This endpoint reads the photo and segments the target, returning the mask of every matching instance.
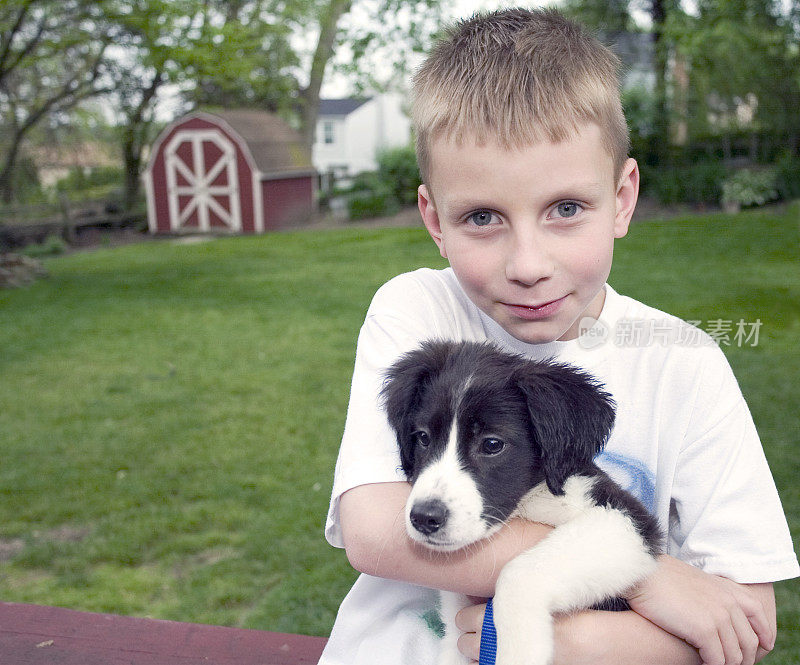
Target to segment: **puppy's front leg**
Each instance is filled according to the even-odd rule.
[[[438,665],[468,665],[470,659],[462,655],[458,650],[457,643],[460,633],[455,623],[456,614],[462,609],[470,605],[470,601],[468,597],[460,594],[448,592],[440,592],[440,616],[444,626],[445,633],[441,643]]]
[[[494,601],[494,621],[497,633],[497,665],[546,665],[551,662],[553,653],[553,639],[552,616],[547,608],[548,604],[538,588],[535,577],[514,564],[519,561],[527,559],[525,554],[506,565],[498,581]],[[527,593],[523,592],[527,586]]]
[[[590,607],[604,599],[618,597],[653,571],[656,563],[647,546],[628,518],[617,510],[594,507],[558,527],[539,544],[507,564],[501,572],[496,587],[494,615],[498,638],[497,665],[549,665],[553,655],[552,614]]]

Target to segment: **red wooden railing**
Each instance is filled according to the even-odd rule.
[[[326,642],[325,638],[299,635],[82,612],[60,608],[12,603],[0,603],[0,665],[292,665],[316,663]]]

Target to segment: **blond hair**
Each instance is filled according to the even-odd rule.
[[[616,56],[580,27],[554,10],[509,9],[475,16],[455,25],[435,47],[413,78],[413,121],[416,134],[417,157],[423,181],[428,182],[430,163],[429,147],[436,139],[460,140],[467,136],[482,144],[490,139],[508,150],[544,141],[559,142],[570,137],[582,125],[592,121],[600,127],[604,146],[612,157],[616,177],[620,174],[628,154],[629,135],[620,100],[617,72],[620,64]]]

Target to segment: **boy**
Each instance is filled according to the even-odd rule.
[[[753,663],[772,647],[775,637],[775,609],[771,582],[800,573],[775,488],[745,403],[721,351],[703,335],[672,317],[617,294],[607,283],[615,239],[625,235],[637,200],[639,179],[637,163],[627,157],[628,136],[618,94],[617,61],[605,48],[553,11],[509,10],[467,20],[438,45],[415,77],[414,119],[422,184],[418,204],[425,226],[451,268],[441,271],[423,269],[392,279],[377,292],[360,334],[346,427],[337,465],[326,535],[333,546],[345,547],[350,561],[362,574],[342,605],[321,665],[436,663],[435,588],[491,597],[498,574],[505,563],[546,536],[550,527],[513,519],[488,543],[443,556],[416,547],[406,535],[402,515],[409,489],[401,470],[396,443],[379,403],[383,371],[400,355],[430,338],[484,341],[539,359],[552,357],[584,368],[605,384],[619,405],[615,428],[598,463],[629,489],[655,514],[669,537],[658,571],[630,595],[631,612],[581,612],[556,620],[556,663]],[[459,614],[462,652],[476,659],[482,604]],[[619,330],[657,331],[658,338],[619,340]]]

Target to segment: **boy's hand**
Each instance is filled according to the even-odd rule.
[[[554,639],[556,648],[553,660],[553,665],[600,665],[603,661],[596,653],[587,647],[590,641],[584,634],[590,629],[582,621],[581,613],[554,616]],[[463,632],[458,641],[458,648],[462,655],[468,658],[470,663],[479,663],[481,632],[486,605],[485,599],[471,598],[476,603],[461,610],[456,617],[456,626]],[[608,638],[607,633],[602,636]],[[618,665],[620,661],[613,661]]]
[[[709,574],[669,556],[659,557],[659,568],[632,592],[628,600],[632,609],[658,626],[695,647],[705,665],[752,665],[775,646],[775,628],[770,615],[761,600],[748,588],[724,578]]]

